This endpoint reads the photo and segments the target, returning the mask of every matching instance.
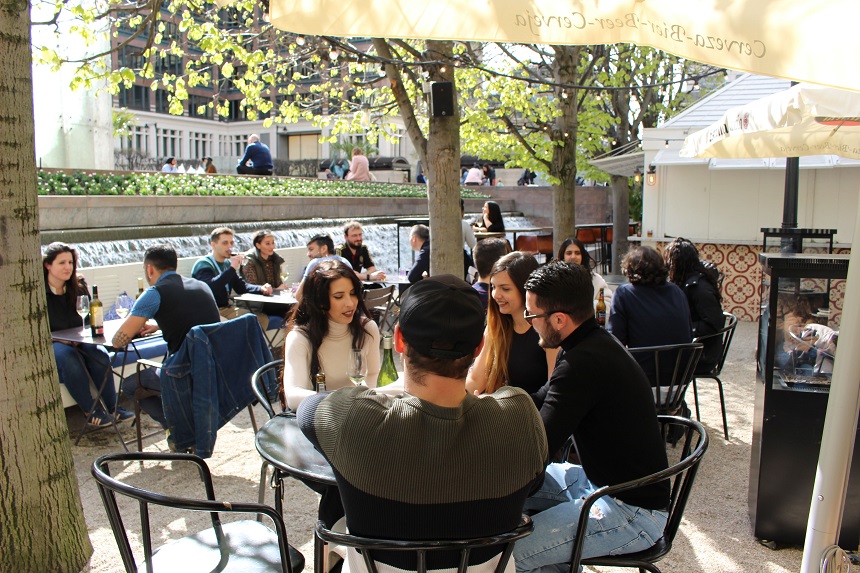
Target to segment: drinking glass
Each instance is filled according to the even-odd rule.
[[[347,369],[347,373],[351,381],[356,385],[364,384],[367,373],[367,364],[365,359],[361,350],[352,350],[350,354]]]
[[[118,316],[124,319],[129,314],[131,309],[133,306],[133,302],[129,296],[123,293],[117,299],[115,305],[115,310]]]
[[[89,296],[85,295],[79,295],[76,300],[76,312],[81,316],[82,322],[82,334],[87,334],[87,331],[85,321],[86,316],[89,314],[90,301]]]
[[[287,263],[283,263],[280,268],[280,279],[281,277],[282,284],[286,284],[288,279],[290,275]]]

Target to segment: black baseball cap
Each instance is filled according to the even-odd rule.
[[[477,292],[463,280],[451,275],[440,275],[421,280],[409,288],[402,303],[399,321],[400,330],[406,342],[423,355],[438,358],[456,359],[473,354],[483,338],[485,314]]]

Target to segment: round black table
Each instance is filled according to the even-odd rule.
[[[336,480],[331,467],[321,453],[317,451],[300,429],[294,416],[280,415],[273,418],[260,428],[256,435],[255,443],[258,451],[262,458],[275,468],[291,476],[301,479],[320,483],[326,485],[336,485]]]

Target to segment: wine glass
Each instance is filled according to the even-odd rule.
[[[280,278],[283,285],[286,285],[288,279],[290,275],[287,263],[283,263],[280,268]]]
[[[130,297],[124,293],[119,295],[116,301],[115,306],[115,310],[118,316],[123,319],[128,315],[130,311],[133,306],[133,303]]]
[[[76,300],[76,311],[79,316],[81,316],[82,322],[82,334],[87,334],[87,331],[85,321],[86,317],[89,313],[90,304],[90,300],[88,295],[79,295]]]
[[[351,381],[356,385],[364,384],[367,373],[367,363],[361,350],[352,350],[350,353],[347,369],[347,373]]]

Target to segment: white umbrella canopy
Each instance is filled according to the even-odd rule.
[[[851,56],[860,52],[860,36],[855,27],[860,9],[856,0],[831,0],[823,3],[806,0],[583,0],[333,0],[270,0],[270,22],[280,29],[302,34],[344,37],[374,37],[585,45],[589,44],[630,43],[657,48],[696,61],[727,68],[845,88],[860,90],[860,78]],[[215,0],[223,6],[234,0]]]
[[[798,84],[788,90],[727,111],[720,121],[687,137],[680,155],[691,157],[792,157],[821,154],[829,154],[860,159],[860,93],[817,86]],[[860,338],[860,209],[858,209],[849,266],[839,340],[844,349],[834,367],[804,547],[801,573],[817,573],[822,552],[837,542],[843,511],[860,407],[860,354],[852,351]]]
[[[860,160],[860,93],[810,84],[798,84],[785,91],[755,101],[748,104],[731,108],[714,124],[687,137],[680,152],[680,156],[707,158],[746,158],[793,157],[815,155],[837,155]]]

